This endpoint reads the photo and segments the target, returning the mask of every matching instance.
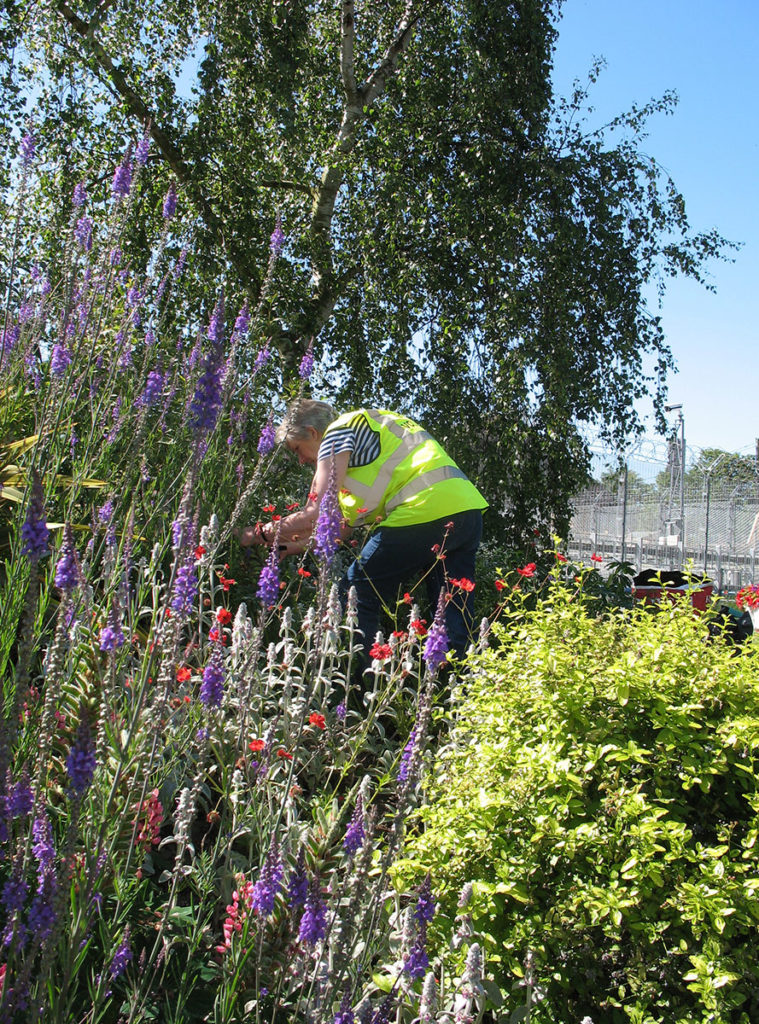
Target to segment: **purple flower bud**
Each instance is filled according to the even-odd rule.
[[[205,358],[204,371],[197,382],[189,410],[189,422],[190,428],[197,437],[209,434],[214,430],[222,404],[222,376],[223,368],[210,353]]]
[[[403,970],[411,979],[422,979],[429,969],[429,959],[426,950],[426,937],[423,929],[420,929],[416,939],[405,960],[403,966]]]
[[[273,607],[277,602],[279,595],[279,561],[276,543],[272,548],[268,559],[262,568],[258,581],[257,596],[266,607]]]
[[[157,404],[162,398],[165,385],[165,377],[159,370],[153,370],[148,373],[145,388],[142,394],[138,399],[138,403],[145,408],[150,408]]]
[[[122,164],[118,165],[115,171],[112,186],[112,194],[118,203],[128,196],[131,188],[132,180],[132,170],[131,161],[127,155]]]
[[[435,914],[436,904],[431,891],[431,879],[428,873],[423,881],[418,893],[417,905],[413,916],[420,922],[427,923],[431,922]]]
[[[178,568],[174,584],[174,590],[171,602],[171,609],[180,614],[188,615],[193,609],[194,603],[197,596],[198,582],[193,560],[188,560]]]
[[[72,198],[72,202],[75,209],[78,209],[85,205],[87,201],[87,193],[85,184],[80,182],[74,188]]]

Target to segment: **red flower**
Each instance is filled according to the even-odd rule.
[[[326,720],[324,715],[313,711],[309,716],[308,722],[312,726],[323,731],[326,727]]]
[[[369,654],[372,659],[381,661],[388,660],[392,655],[392,651],[389,644],[380,644],[375,642],[371,648]]]
[[[368,511],[368,507],[364,506],[357,509],[357,513],[360,514],[366,513]]]
[[[185,666],[178,669],[176,675],[177,681],[181,683],[188,682],[191,678],[192,673],[190,668]]]
[[[266,513],[271,513],[275,511],[276,507],[274,504],[268,504],[262,507],[262,511]]]
[[[590,556],[592,561],[599,563],[601,563],[603,560],[602,556],[601,556],[596,553],[594,553]]]
[[[427,631],[426,624],[426,620],[422,619],[416,619],[411,621],[410,626],[415,632],[419,637],[426,635]]]
[[[223,607],[219,607],[216,613],[216,619],[220,624],[224,625],[229,623],[232,619],[232,615],[230,611]]]
[[[403,602],[407,604],[411,604],[412,602],[412,598],[410,594],[411,593],[406,592],[403,596]]]
[[[517,573],[524,578],[530,578],[534,576],[536,572],[536,563],[532,562],[521,568],[517,568]]]
[[[567,561],[567,557],[561,553],[559,552],[555,552],[555,557],[558,562],[562,563],[566,563]]]
[[[277,756],[284,759],[293,760],[293,754],[289,752],[284,748],[279,748],[277,751]]]
[[[475,587],[475,583],[467,578],[462,578],[460,579],[451,579],[450,581],[451,585],[467,592],[472,592]]]
[[[496,580],[494,585],[495,585],[496,590],[500,592],[501,591],[505,589],[506,585],[503,580]]]
[[[298,502],[294,502],[290,504],[285,505],[286,511],[292,511],[299,508],[299,504]]]
[[[217,627],[213,627],[209,632],[209,639],[211,642],[220,643],[223,645],[226,643],[226,637],[221,630]]]
[[[206,548],[200,545],[195,548],[194,556],[196,560],[200,559],[206,552]]]
[[[222,573],[217,573],[218,579],[222,586],[224,592],[228,592],[231,586],[236,584],[236,580],[227,577]]]
[[[399,640],[403,640],[406,639],[407,635],[406,631],[401,630],[397,630],[392,633],[393,637]]]
[[[254,752],[258,752],[264,749],[265,745],[265,741],[261,739],[256,739],[251,741],[248,745],[250,750]]]
[[[299,575],[305,578],[311,577],[312,574],[303,567],[299,567],[297,571]]]

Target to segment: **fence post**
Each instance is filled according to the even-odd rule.
[[[623,504],[622,512],[621,545],[621,562],[626,562],[626,528],[627,508],[628,486],[628,466],[625,462],[623,477],[623,492],[622,496]]]

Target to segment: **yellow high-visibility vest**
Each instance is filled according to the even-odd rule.
[[[338,499],[343,517],[352,527],[379,521],[388,526],[401,526],[428,522],[463,511],[487,508],[487,502],[434,438],[413,420],[385,410],[362,409],[343,414],[327,428],[346,428],[357,414],[363,414],[372,429],[379,433],[380,455],[368,465],[349,468]]]

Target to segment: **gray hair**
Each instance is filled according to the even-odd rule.
[[[308,437],[308,427],[313,428],[322,436],[327,427],[337,418],[337,414],[332,406],[325,402],[307,399],[301,399],[291,404],[283,420],[276,429],[275,439],[279,443],[289,438],[296,440],[301,440]]]

